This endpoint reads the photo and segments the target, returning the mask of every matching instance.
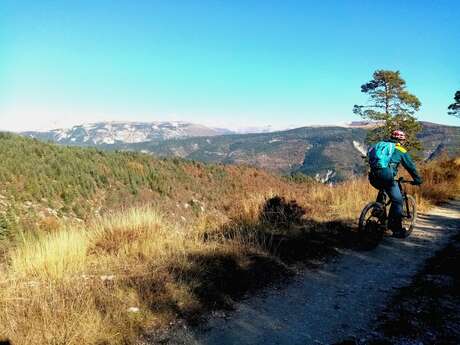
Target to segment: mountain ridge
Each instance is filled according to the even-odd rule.
[[[239,134],[221,129],[217,134],[215,130],[208,135],[206,130],[200,130],[205,126],[183,123],[181,128],[178,124],[164,123],[163,132],[157,133],[152,140],[143,140],[151,138],[143,132],[139,136],[129,140],[118,135],[122,140],[108,139],[103,135],[98,139],[86,140],[81,144],[68,136],[59,141],[59,133],[54,133],[54,137],[47,139],[62,144],[80,146],[93,146],[110,150],[138,151],[162,157],[176,157],[210,163],[237,164],[251,165],[281,174],[291,174],[302,173],[313,177],[322,182],[337,181],[363,174],[366,170],[366,164],[362,157],[366,152],[365,138],[369,129],[375,125],[360,121],[344,126],[312,126],[269,132]],[[446,152],[450,156],[460,155],[460,127],[442,125],[422,121],[422,129],[418,136],[424,147],[421,158],[432,159]],[[129,134],[136,129],[135,124],[153,129],[152,123],[131,123],[127,130],[125,122],[116,124]],[[109,129],[106,123],[103,128],[91,128],[96,135],[101,133],[107,135],[117,125],[111,123]],[[74,126],[78,130],[86,126],[87,132],[91,125]],[[196,131],[186,131],[195,128],[201,129]],[[171,129],[180,128],[171,133]],[[30,132],[22,135],[31,136]]]
[[[67,128],[55,129],[47,131],[30,131],[20,132],[21,135],[42,140],[52,141],[61,144],[83,146],[90,146],[106,144],[123,144],[145,142],[175,138],[183,138],[199,136],[211,136],[231,133],[231,131],[223,128],[213,128],[198,124],[180,121],[161,121],[145,122],[135,121],[131,122],[119,121],[111,121],[107,122],[99,122],[82,124]]]

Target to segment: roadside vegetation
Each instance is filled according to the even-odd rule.
[[[194,323],[209,310],[230,307],[233,299],[249,291],[293,273],[298,266],[334,253],[334,247],[352,245],[355,221],[364,204],[375,197],[376,193],[363,177],[335,185],[324,185],[306,178],[282,178],[250,167],[213,165],[177,160],[158,160],[146,155],[131,153],[107,153],[91,149],[65,148],[4,134],[0,138],[0,153],[4,163],[0,168],[2,250],[0,292],[0,337],[11,339],[14,344],[132,344],[142,334],[158,327],[164,327],[180,317]],[[421,206],[426,207],[459,195],[459,160],[445,158],[442,162],[428,163],[421,168],[426,184],[417,194]]]

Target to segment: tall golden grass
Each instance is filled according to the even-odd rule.
[[[377,192],[362,178],[331,186],[311,183],[302,185],[278,182],[256,192],[246,193],[232,201],[231,213],[223,217],[204,213],[190,224],[166,217],[153,208],[145,207],[129,209],[99,217],[83,225],[63,225],[56,231],[25,235],[8,252],[0,269],[0,336],[11,339],[14,344],[133,344],[139,335],[151,328],[160,327],[178,316],[203,310],[203,301],[197,293],[209,275],[210,265],[217,265],[231,257],[235,265],[244,267],[255,253],[278,260],[269,249],[269,233],[266,237],[246,235],[260,223],[260,214],[266,199],[281,194],[288,199],[296,200],[307,212],[306,217],[318,223],[336,220],[354,221],[365,203],[374,198]],[[451,161],[436,165],[431,163],[423,167],[426,185],[417,195],[426,204],[458,196],[459,176],[459,161]],[[225,235],[230,220],[233,227],[245,227],[245,231],[235,231],[235,236]],[[203,235],[210,232],[214,233],[211,238]],[[222,260],[212,263],[213,257]]]
[[[168,273],[170,266],[179,271],[183,265],[187,265],[186,256],[190,250],[200,250],[200,243],[166,222],[154,209],[141,208],[107,216],[96,220],[86,227],[65,227],[55,233],[43,233],[33,237],[26,237],[10,254],[9,260],[3,268],[2,276],[7,278],[2,283],[0,295],[2,333],[16,344],[115,344],[134,339],[141,328],[167,318],[163,313],[164,299],[179,299],[185,304],[187,300],[187,291],[169,278]],[[147,285],[144,292],[142,285]]]
[[[419,200],[425,207],[438,204],[450,199],[458,198],[460,194],[460,158],[450,159],[443,157],[441,159],[429,162],[421,166],[421,173],[424,179],[424,182],[422,187],[415,190]]]

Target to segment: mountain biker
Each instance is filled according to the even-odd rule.
[[[384,190],[391,200],[391,205],[388,220],[388,227],[393,233],[394,237],[404,237],[406,229],[403,228],[402,223],[403,201],[400,189],[395,179],[398,172],[398,167],[400,163],[406,169],[413,179],[413,185],[420,185],[422,180],[411,157],[407,151],[402,145],[406,141],[406,136],[404,132],[400,130],[396,130],[391,133],[391,138],[384,140],[373,145],[369,148],[368,155],[371,168],[369,175],[369,180],[372,186],[379,190]],[[379,193],[377,202],[383,202],[383,194]]]

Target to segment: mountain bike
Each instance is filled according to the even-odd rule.
[[[380,190],[376,202],[371,202],[365,206],[361,213],[359,220],[359,233],[365,236],[365,240],[370,244],[374,244],[379,242],[387,229],[388,217],[387,209],[391,202],[391,201],[387,194],[382,190]],[[402,177],[395,180],[400,188],[403,200],[403,205],[402,224],[405,231],[402,238],[408,237],[412,233],[417,216],[416,202],[414,197],[406,192],[404,185],[408,183],[413,184],[413,181],[405,180]]]

